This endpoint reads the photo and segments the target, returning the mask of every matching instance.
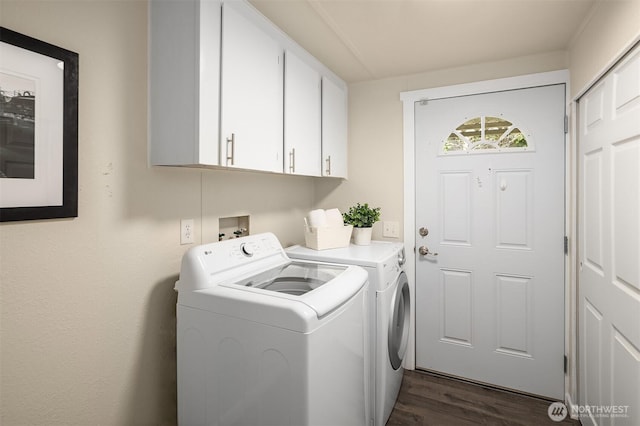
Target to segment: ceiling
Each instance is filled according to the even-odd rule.
[[[349,83],[431,71],[543,53],[567,50],[589,16],[597,0],[249,0],[255,7],[297,42]]]

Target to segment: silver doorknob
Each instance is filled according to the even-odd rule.
[[[428,229],[425,227],[421,227],[419,230],[419,232],[420,236],[424,237],[428,235],[429,233]]]
[[[424,256],[429,255],[437,256],[438,254],[439,253],[432,252],[425,246],[420,246],[418,250],[420,255]]]

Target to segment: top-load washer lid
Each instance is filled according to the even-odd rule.
[[[366,281],[366,275],[355,274],[354,268],[340,265],[333,265],[311,262],[293,261],[287,264],[278,266],[238,280],[221,284],[221,286],[242,290],[269,297],[275,297],[303,303],[312,309],[321,317],[339,307],[355,295],[364,285]]]
[[[345,271],[346,267],[318,264],[294,262],[259,273],[235,283],[235,285],[272,291],[297,296],[303,295],[325,284]]]

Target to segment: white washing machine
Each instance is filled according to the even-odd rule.
[[[191,248],[184,254],[178,283],[177,328],[178,420],[180,425],[364,425],[368,408],[368,331],[367,273],[360,267],[290,260],[273,234],[260,234]]]
[[[357,265],[367,270],[369,277],[370,330],[371,334],[371,353],[375,355],[371,364],[370,381],[373,388],[370,392],[371,400],[371,409],[366,423],[381,426],[385,425],[391,413],[402,383],[403,369],[401,365],[405,355],[409,338],[410,312],[410,295],[408,282],[403,267],[405,259],[403,244],[379,241],[373,241],[367,246],[352,245],[344,248],[325,250],[315,250],[300,246],[294,246],[286,249],[288,256],[295,259],[322,261],[346,265]]]

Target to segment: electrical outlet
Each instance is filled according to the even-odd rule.
[[[180,222],[180,245],[191,244],[194,242],[194,219],[182,219]]]
[[[396,221],[384,221],[383,224],[383,237],[394,238],[399,238],[399,223]]]

